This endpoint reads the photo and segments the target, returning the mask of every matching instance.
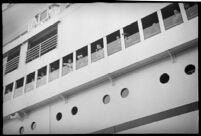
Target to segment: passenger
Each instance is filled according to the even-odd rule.
[[[53,67],[51,67],[51,72],[55,71],[55,68]]]
[[[173,23],[176,24],[181,21],[181,16],[180,12],[176,9],[174,11],[174,16]]]
[[[72,60],[70,59],[69,58],[67,63],[63,63],[63,66],[67,66],[68,68],[72,68],[73,67],[72,64]]]
[[[42,78],[44,78],[42,77],[46,75],[42,72],[40,76],[39,75],[38,80]]]
[[[96,52],[102,49],[101,45],[99,44],[97,44],[96,48]]]
[[[119,40],[121,38],[118,36],[116,36],[116,40]]]
[[[83,59],[83,55],[81,54],[77,56],[77,58],[79,61],[82,57]]]

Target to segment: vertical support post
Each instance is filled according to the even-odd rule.
[[[140,19],[136,22],[138,22],[139,34],[140,34],[141,42],[145,41],[144,40],[143,29],[141,19]]]

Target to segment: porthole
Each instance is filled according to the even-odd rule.
[[[163,84],[168,82],[169,80],[169,75],[167,73],[163,73],[160,77],[160,82],[163,83]]]
[[[186,66],[185,69],[185,73],[188,75],[190,75],[194,73],[195,71],[195,66],[191,64],[190,64]]]
[[[19,133],[22,134],[24,133],[24,127],[22,125],[19,130]]]
[[[32,122],[31,127],[31,128],[33,131],[36,127],[36,122]]]
[[[78,108],[77,107],[73,107],[71,111],[72,115],[73,115],[77,114],[78,110]]]
[[[109,95],[105,95],[103,98],[103,102],[104,104],[108,104],[110,101],[110,96]]]
[[[58,113],[57,113],[56,117],[57,121],[61,120],[62,116],[62,113],[60,112]]]
[[[129,92],[130,91],[126,88],[123,88],[121,91],[121,97],[124,98],[128,96]]]

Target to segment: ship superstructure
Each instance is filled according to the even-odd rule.
[[[88,3],[51,3],[47,4],[15,4],[11,7],[3,11],[3,27],[4,31],[3,44],[3,134],[60,134],[77,133],[198,133],[198,119],[199,121],[198,108],[198,7],[197,3]],[[14,14],[19,16],[14,18]],[[16,18],[16,23],[12,21]]]

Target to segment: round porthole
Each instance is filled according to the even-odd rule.
[[[124,98],[128,96],[129,92],[130,91],[126,88],[123,88],[121,91],[121,97]]]
[[[109,95],[105,95],[103,98],[103,102],[104,104],[108,104],[110,101],[110,96]]]
[[[163,83],[163,84],[168,82],[169,80],[169,75],[167,73],[163,73],[160,77],[160,82]]]
[[[73,107],[71,111],[72,115],[73,115],[77,114],[78,110],[78,108],[77,107]]]
[[[31,127],[31,128],[33,131],[36,127],[36,122],[32,122]]]
[[[190,75],[194,73],[195,71],[195,66],[191,64],[190,64],[186,66],[185,69],[185,73],[188,75]]]
[[[57,121],[61,120],[62,116],[62,113],[60,112],[58,113],[57,113],[56,117]]]
[[[24,133],[24,127],[22,125],[19,130],[19,133],[22,134]]]

